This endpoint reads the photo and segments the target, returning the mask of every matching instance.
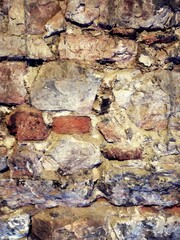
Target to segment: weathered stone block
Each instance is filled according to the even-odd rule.
[[[8,164],[10,169],[11,177],[14,178],[18,179],[35,178],[39,176],[40,176],[41,168],[41,164],[39,160],[41,156],[41,154],[33,149],[31,146],[21,145],[17,145],[14,149],[12,154],[9,158]]]
[[[29,34],[40,34],[45,32],[45,25],[47,21],[51,19],[54,15],[60,11],[60,8],[57,0],[29,0],[26,2],[27,18],[27,30]]]
[[[42,112],[34,108],[28,107],[20,107],[10,114],[7,121],[7,126],[11,134],[15,135],[18,141],[26,141],[35,140],[33,141],[43,140],[47,138],[49,132],[48,129],[45,124],[42,117]]]
[[[59,116],[61,117],[56,117],[53,119],[52,130],[53,131],[57,133],[64,134],[81,134],[90,132],[91,128],[91,120],[89,117],[73,116]]]
[[[118,26],[116,27],[135,28],[152,28],[152,29],[169,27],[175,24],[174,13],[171,8],[173,6],[177,10],[178,3],[173,2],[170,6],[163,1],[160,2],[152,0],[148,1],[130,0],[117,0],[113,1],[103,0],[92,0],[94,1],[86,0],[85,1],[79,0],[69,0],[68,2],[66,16],[69,20],[76,23],[76,24],[87,25],[94,23],[104,27],[111,27]]]
[[[24,85],[24,76],[26,72],[26,64],[22,62],[1,62],[0,65],[0,103],[7,104],[7,105],[16,104],[21,104],[25,101],[26,91]]]
[[[93,36],[90,34],[81,34],[77,35],[69,34],[61,34],[59,48],[60,59],[72,59],[86,61],[113,62],[117,62],[123,66],[129,67],[134,63],[137,52],[137,44],[131,40],[114,38],[107,35]]]
[[[111,147],[106,147],[102,149],[102,152],[105,157],[110,160],[119,160],[121,161],[126,160],[141,159],[142,157],[142,153],[141,149],[124,149],[120,147],[113,146]]]
[[[96,94],[98,88],[101,80],[101,76],[98,72],[93,70],[90,66],[85,66],[78,64],[74,62],[64,61],[59,62],[55,62],[45,63],[41,68],[32,86],[31,93],[31,100],[33,105],[39,109],[44,110],[60,110],[76,112],[80,114],[87,114],[91,111]]]
[[[12,36],[5,34],[1,34],[0,32],[0,57],[21,57],[26,56],[26,53],[25,40],[24,36],[19,37],[17,36]]]
[[[35,59],[52,60],[54,56],[53,55],[50,49],[43,39],[34,35],[28,35],[27,38],[27,54],[29,58]]]
[[[63,239],[99,239],[103,240],[112,239],[156,239],[160,238],[167,239],[178,239],[179,233],[179,209],[177,206],[173,211],[173,208],[159,210],[155,207],[128,207],[130,208],[122,207],[116,207],[109,204],[104,200],[100,200],[87,208],[75,208],[59,207],[43,211],[32,217],[32,231],[33,239],[47,240],[52,239],[56,240]]]
[[[59,141],[55,142],[53,146],[46,153],[47,156],[49,156],[58,163],[59,167],[58,168],[60,172],[64,175],[76,173],[78,170],[83,169],[90,169],[101,163],[100,154],[100,150],[91,142],[79,140],[71,136],[67,136],[60,139]]]
[[[166,71],[156,71],[143,74],[138,74],[134,76],[127,82],[123,85],[121,81],[117,81],[115,86],[114,93],[116,100],[120,106],[125,109],[127,114],[133,123],[134,122],[137,126],[147,130],[162,130],[167,129],[168,123],[168,117],[171,111],[174,111],[170,104],[171,103],[170,99],[174,99],[174,94],[172,88],[172,79],[176,79],[176,75],[174,72]],[[123,81],[127,78],[122,76],[119,79]]]

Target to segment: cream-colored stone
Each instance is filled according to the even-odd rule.
[[[54,56],[50,49],[42,38],[39,37],[34,35],[28,35],[27,38],[27,45],[28,57],[34,59],[52,60]]]
[[[139,62],[144,64],[145,66],[149,67],[153,64],[153,60],[148,56],[143,54],[141,54],[139,58]]]
[[[25,15],[24,2],[21,0],[10,0],[9,2],[10,6],[9,13],[9,20],[8,29],[9,33],[13,34],[14,35],[20,35],[24,33],[25,33]]]
[[[64,30],[65,30],[66,26],[64,14],[61,11],[58,13],[46,23],[45,28],[47,32],[47,33],[44,35],[49,36],[54,33],[55,33],[59,32],[58,33]]]

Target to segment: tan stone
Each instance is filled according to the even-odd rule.
[[[9,19],[8,30],[11,34],[16,35],[20,35],[24,33],[25,33],[25,13],[24,2],[21,0],[10,0],[9,3],[10,7],[9,8]]]
[[[65,30],[66,26],[64,14],[63,14],[62,11],[59,12],[54,16],[45,24],[45,28],[47,32],[45,35],[47,36],[51,36],[50,35],[58,32],[58,33],[64,30]]]
[[[103,154],[107,159],[112,160],[118,160],[122,161],[124,160],[141,159],[142,157],[142,153],[141,149],[124,149],[119,146],[120,147],[114,146],[110,146],[112,147],[103,148],[102,151]]]
[[[178,236],[179,222],[178,217],[179,207],[170,208],[161,210],[156,209],[156,207],[118,207],[108,204],[105,200],[101,199],[90,207],[86,208],[74,208],[60,207],[42,211],[34,216],[32,219],[32,233],[34,238],[36,237],[42,240],[47,240],[51,239],[55,240],[64,239],[100,239],[104,240],[109,239],[123,239],[134,238],[138,239],[139,237],[143,239],[153,235],[157,237],[168,238],[171,236]]]
[[[52,60],[54,56],[50,49],[42,38],[35,35],[28,35],[27,38],[27,54],[29,58],[35,59]]]
[[[59,50],[60,58],[63,59],[72,59],[86,61],[104,61],[117,62],[123,66],[129,67],[134,62],[137,52],[137,46],[135,42],[131,40],[128,40],[113,38],[107,35],[101,35],[96,37],[89,34],[75,35],[71,34],[65,35],[67,34],[62,34],[60,38]]]
[[[23,36],[19,37],[15,36],[11,36],[6,34],[1,34],[0,32],[0,57],[19,57],[26,56],[25,38]]]

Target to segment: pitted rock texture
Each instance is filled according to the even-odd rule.
[[[48,135],[48,129],[43,121],[42,114],[41,112],[34,108],[27,107],[25,106],[26,107],[21,107],[14,112],[8,117],[7,124],[9,131],[12,135],[16,135],[17,140],[19,141],[38,140],[44,140]]]
[[[0,240],[68,240],[72,239],[85,240],[133,240],[175,240],[180,239],[179,217],[180,167],[179,161],[180,145],[179,123],[180,111],[179,69],[180,58],[179,54],[180,26],[180,4],[177,0],[24,0],[0,0]]]

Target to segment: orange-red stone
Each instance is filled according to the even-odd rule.
[[[91,126],[91,120],[89,117],[77,116],[62,116],[58,117],[55,117],[53,120],[52,130],[57,133],[62,134],[81,134],[90,132]]]
[[[7,126],[9,130],[10,133],[16,136],[17,140],[22,141],[35,140],[43,140],[47,138],[49,132],[43,120],[41,111],[38,110],[34,108],[29,107],[27,108],[20,108],[10,115],[8,120],[7,122]]]
[[[136,149],[129,150],[121,149],[118,147],[113,147],[109,148],[106,148],[102,150],[103,155],[108,159],[111,160],[119,160],[121,161],[126,160],[141,159],[142,157],[142,153],[141,149],[138,148]]]

